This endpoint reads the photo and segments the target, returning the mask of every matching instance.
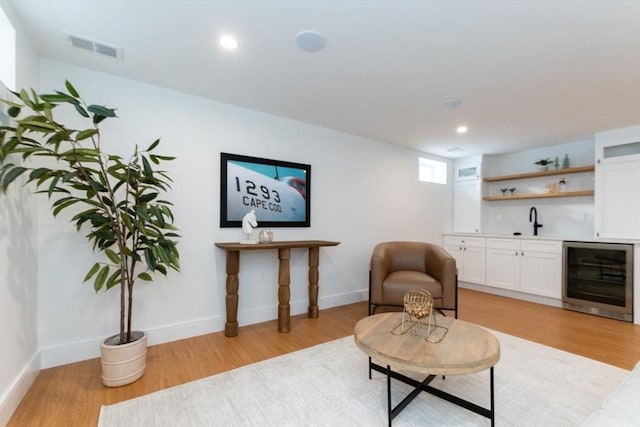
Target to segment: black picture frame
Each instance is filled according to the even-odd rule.
[[[269,159],[221,152],[220,209],[220,227],[224,228],[241,227],[243,216],[251,210],[255,211],[258,227],[310,227],[311,165],[280,160]]]

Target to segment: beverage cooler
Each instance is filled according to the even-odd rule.
[[[633,245],[627,244],[573,241],[563,241],[563,286],[562,299],[564,308],[606,317],[633,322]]]

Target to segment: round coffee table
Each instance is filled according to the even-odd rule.
[[[354,339],[356,344],[369,358],[370,378],[372,369],[387,374],[388,390],[388,403],[389,425],[394,417],[404,409],[412,399],[424,391],[456,404],[490,419],[493,427],[495,418],[494,407],[493,367],[500,359],[500,345],[496,337],[486,330],[474,324],[456,319],[438,316],[437,324],[448,328],[448,333],[440,343],[428,343],[425,338],[408,333],[400,335],[390,333],[402,321],[402,313],[383,313],[364,318],[357,323],[354,330]],[[463,375],[482,371],[490,369],[491,408],[487,409],[432,387],[428,384],[438,375]],[[414,391],[395,408],[391,408],[391,377],[416,387]],[[427,375],[426,379],[420,382],[399,373],[398,370]],[[436,330],[434,334],[440,333]]]

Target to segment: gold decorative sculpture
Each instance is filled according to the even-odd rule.
[[[392,333],[398,335],[408,333],[425,338],[425,340],[431,343],[438,343],[442,341],[448,332],[448,328],[437,325],[436,317],[434,312],[432,295],[427,290],[416,289],[405,292],[404,299],[404,308],[401,323],[391,330]],[[440,336],[430,340],[430,338],[433,332],[438,329],[443,329],[444,333]]]

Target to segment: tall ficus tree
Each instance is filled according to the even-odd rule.
[[[172,181],[166,171],[155,169],[161,162],[175,159],[153,153],[160,141],[156,140],[145,150],[139,150],[137,146],[129,159],[103,151],[100,126],[106,119],[117,117],[114,109],[103,106],[86,104],[70,82],[65,81],[66,90],[48,94],[37,94],[34,90],[14,92],[15,100],[1,99],[7,107],[7,114],[14,119],[14,126],[0,126],[0,185],[4,193],[13,183],[35,184],[36,192],[46,194],[51,201],[52,214],[56,217],[62,210],[72,210],[72,221],[78,232],[87,231],[86,237],[95,251],[103,252],[106,257],[92,266],[84,278],[85,282],[92,280],[95,291],[120,287],[120,322],[119,345],[132,341],[131,331],[133,291],[136,280],[151,281],[153,271],[166,275],[169,268],[179,272],[179,253],[176,246],[176,230],[170,202],[160,196],[169,189]],[[87,129],[73,129],[54,119],[54,112],[64,104],[89,123]],[[55,160],[47,162],[37,162],[42,158]],[[25,161],[32,156],[33,162]],[[27,178],[16,181],[21,176]]]

